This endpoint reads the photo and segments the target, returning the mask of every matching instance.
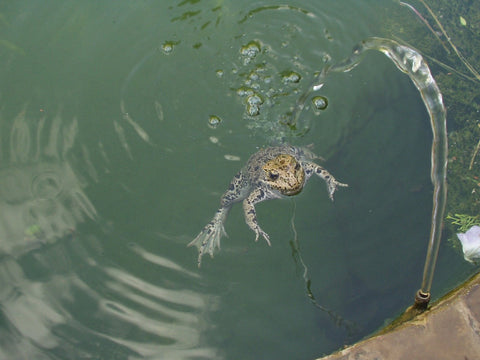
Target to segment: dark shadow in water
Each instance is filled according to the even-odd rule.
[[[379,38],[369,38],[356,45],[351,56],[336,64],[325,66],[309,88],[299,99],[292,117],[292,126],[296,126],[301,113],[305,106],[306,101],[313,92],[322,88],[329,74],[333,72],[348,72],[355,68],[362,60],[365,53],[369,50],[379,51],[386,55],[395,65],[401,71],[407,74],[415,85],[421,96],[429,115],[433,139],[431,150],[431,180],[434,187],[432,216],[431,221],[431,228],[426,259],[421,287],[417,294],[415,301],[426,306],[430,299],[430,291],[441,238],[444,215],[446,203],[447,189],[446,177],[447,173],[447,162],[448,146],[446,120],[446,110],[443,103],[442,95],[430,71],[428,65],[420,54],[415,50],[389,39]]]
[[[292,257],[297,267],[300,271],[305,285],[305,293],[307,297],[314,306],[323,312],[326,313],[336,326],[345,330],[347,335],[347,343],[348,340],[357,336],[361,330],[357,324],[346,319],[336,312],[335,311],[324,306],[316,299],[311,288],[312,282],[309,273],[308,268],[303,259],[295,225],[296,204],[295,200],[292,200],[293,205],[291,221],[291,225],[294,236],[293,240],[289,242],[292,249]]]

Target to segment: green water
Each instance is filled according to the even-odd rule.
[[[294,130],[285,124],[297,100],[323,66],[349,56],[354,45],[366,37],[382,35],[382,16],[399,9],[394,2],[344,0],[271,2],[193,1],[8,1],[0,4],[0,359],[312,359],[363,338],[411,304],[420,284],[430,225],[432,188],[429,177],[431,136],[427,112],[413,84],[384,55],[372,53],[351,73],[331,75],[317,95],[326,96],[329,105],[325,111],[306,106]],[[233,208],[225,225],[229,238],[222,239],[222,250],[213,259],[205,258],[200,271],[196,266],[196,249],[185,247],[212,217],[231,178],[258,147],[283,141],[311,146],[326,159],[323,165],[350,188],[338,190],[334,204],[329,201],[323,182],[312,178],[301,194],[291,199],[266,202],[257,206],[259,222],[272,239],[272,247],[254,240],[254,235],[245,225],[240,205]],[[432,293],[439,296],[464,278],[469,269],[459,254],[442,245]],[[262,101],[253,113],[243,92],[252,90]],[[208,123],[212,115],[222,119],[216,127]]]

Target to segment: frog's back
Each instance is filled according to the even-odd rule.
[[[246,167],[258,164],[262,164],[268,161],[273,159],[279,155],[284,154],[291,155],[297,158],[297,159],[303,157],[304,153],[303,148],[296,147],[289,145],[281,145],[279,146],[274,146],[263,148],[258,151],[250,157],[246,165]]]

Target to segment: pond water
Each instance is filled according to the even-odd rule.
[[[394,2],[345,0],[315,1],[224,1],[220,0],[136,1],[17,1],[2,2],[0,9],[0,358],[18,359],[312,359],[364,338],[411,304],[420,285],[430,225],[432,186],[430,180],[431,133],[427,113],[414,84],[380,53],[371,53],[350,73],[334,73],[315,95],[328,99],[327,109],[317,109],[309,99],[296,127],[286,125],[300,95],[307,90],[317,71],[350,55],[354,45],[367,37],[383,35],[382,18],[400,7]],[[257,217],[273,243],[254,242],[254,235],[245,224],[240,205],[233,208],[225,225],[229,237],[222,239],[222,249],[213,259],[206,257],[198,270],[196,249],[186,246],[212,217],[232,177],[259,147],[284,142],[310,147],[326,160],[321,163],[350,188],[340,188],[332,204],[322,181],[312,178],[299,196],[258,204]],[[464,279],[471,269],[444,241],[432,292],[436,298]]]

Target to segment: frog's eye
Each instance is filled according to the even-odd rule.
[[[279,175],[276,171],[270,171],[268,174],[269,178],[274,181],[278,179]]]
[[[299,170],[301,166],[300,163],[297,162],[295,166],[295,170]]]

